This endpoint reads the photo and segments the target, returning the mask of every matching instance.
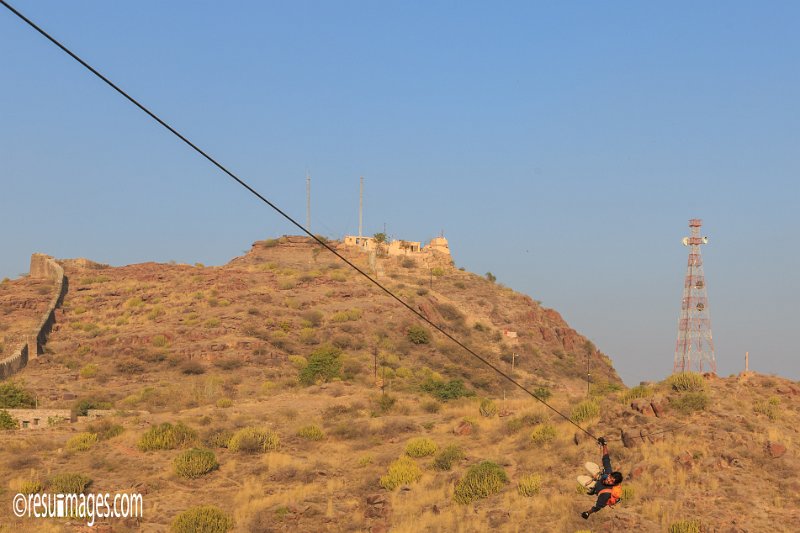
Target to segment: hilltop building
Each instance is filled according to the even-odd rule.
[[[425,256],[434,253],[444,254],[449,257],[450,251],[447,239],[442,236],[433,238],[428,244],[423,246],[420,241],[408,241],[399,239],[386,242],[378,242],[374,237],[358,236],[344,236],[344,245],[356,247],[367,253],[376,252],[380,255],[395,256]]]

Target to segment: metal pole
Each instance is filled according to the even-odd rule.
[[[364,179],[362,175],[360,178],[360,185],[359,208],[359,227],[358,229],[359,241],[362,236],[363,216],[363,199]]]
[[[306,229],[310,234],[311,230],[311,202],[310,198],[311,192],[311,179],[308,170],[306,172],[306,181],[307,203],[307,212]]]

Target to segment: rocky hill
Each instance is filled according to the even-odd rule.
[[[382,258],[372,269],[366,256],[335,243],[340,251],[429,318],[594,434],[610,437],[613,463],[627,476],[624,502],[585,521],[579,516],[594,500],[578,491],[575,480],[585,460],[599,461],[597,446],[573,425],[518,390],[453,343],[431,329],[328,252],[297,236],[257,242],[247,254],[219,267],[147,263],[114,268],[84,260],[60,260],[70,285],[43,353],[12,378],[0,384],[0,402],[21,399],[45,409],[67,408],[82,414],[92,407],[109,410],[105,418],[0,432],[0,499],[9,502],[17,491],[52,490],[59,473],[79,473],[90,480],[89,492],[138,491],[144,495],[145,514],[142,520],[100,520],[105,530],[168,531],[180,514],[204,504],[219,506],[236,531],[617,531],[796,531],[800,498],[797,451],[800,386],[778,377],[751,375],[722,378],[688,375],[627,390],[606,356],[564,322],[559,314],[512,290],[443,262],[425,263],[407,258]],[[0,284],[1,335],[11,339],[22,334],[50,298],[46,283],[22,278]],[[81,529],[82,521],[15,519],[8,505],[0,505],[0,524],[49,531]],[[187,449],[211,450],[217,468],[186,474]],[[154,425],[181,437],[154,441]],[[588,359],[592,376],[591,396],[587,398],[585,376]]]

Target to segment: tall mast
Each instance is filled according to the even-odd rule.
[[[364,179],[362,175],[360,178],[360,185],[359,208],[359,221],[358,232],[359,240],[362,236],[363,224],[363,201]]]

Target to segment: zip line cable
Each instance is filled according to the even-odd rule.
[[[336,256],[389,296],[433,328],[500,375],[595,440],[597,437],[539,397],[510,376],[482,357],[411,306],[311,232],[289,215],[262,195],[224,166],[123,90],[13,7],[4,0],[0,0],[0,3],[19,18],[117,92],[169,131],[228,176],[278,213],[300,230]]]

